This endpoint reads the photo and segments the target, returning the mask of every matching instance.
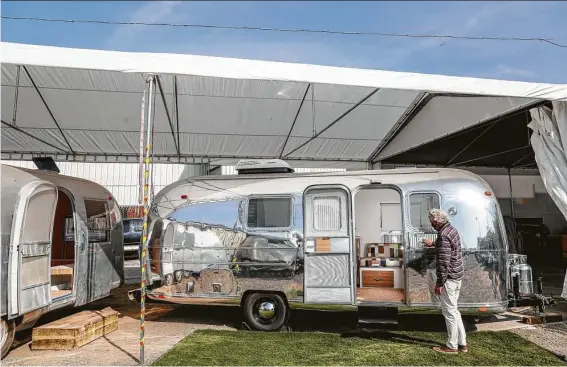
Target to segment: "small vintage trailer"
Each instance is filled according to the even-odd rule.
[[[499,205],[491,189],[483,179],[467,171],[443,168],[296,174],[285,162],[278,160],[240,161],[237,176],[209,176],[179,181],[163,189],[154,199],[150,213],[150,243],[147,262],[148,299],[177,303],[242,304],[246,323],[255,330],[277,330],[285,324],[292,304],[329,304],[358,306],[360,323],[370,320],[361,311],[374,313],[380,307],[390,316],[392,310],[409,307],[438,308],[438,300],[433,291],[435,280],[435,256],[432,250],[423,247],[423,237],[436,239],[436,232],[429,226],[428,211],[433,208],[443,208],[461,235],[465,266],[465,273],[459,303],[462,311],[476,314],[505,312],[511,297],[516,302],[540,302],[535,294],[522,294],[513,286],[509,273],[507,239]],[[531,284],[531,274],[516,272],[514,284],[518,285],[518,274]],[[139,299],[139,290],[130,292],[131,299]]]
[[[122,224],[118,205],[110,193],[100,185],[86,180],[65,176],[49,171],[24,169],[1,164],[1,236],[0,259],[1,270],[0,301],[2,357],[6,354],[12,343],[15,331],[33,327],[40,316],[52,310],[67,306],[79,306],[109,295],[110,291],[123,283],[124,275]]]

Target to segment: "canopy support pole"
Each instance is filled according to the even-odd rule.
[[[152,111],[152,105],[154,93],[155,75],[149,75],[147,81],[149,88],[148,97],[145,103],[147,107],[146,127],[144,135],[141,140],[142,144],[144,137],[146,141],[145,152],[145,158],[143,162],[144,173],[142,178],[143,186],[143,220],[142,245],[140,257],[141,276],[140,309],[140,365],[144,365],[145,327],[145,309],[146,281],[148,277],[151,277],[151,271],[147,257],[148,239],[148,219],[150,207],[149,195],[151,191],[149,186],[154,184],[151,178],[151,172],[152,168],[151,155],[152,131],[154,122]]]
[[[282,158],[285,148],[292,132],[296,123],[307,95],[309,90],[311,87],[311,83],[308,83],[308,84],[295,116],[289,132],[283,145],[282,148],[280,155],[280,159]]]
[[[145,85],[142,97],[141,112],[140,136],[139,159],[139,204],[143,206],[143,197],[144,193],[143,188],[143,179],[144,171],[143,173],[144,151],[144,141],[145,137],[144,133],[145,129],[145,107],[146,101],[147,85]]]
[[[497,153],[492,154],[464,161],[452,164],[450,167],[463,164],[472,162],[480,160],[487,158],[489,158],[500,155],[512,152],[521,150],[531,148],[528,144],[528,146],[525,146],[518,148],[511,149]]]
[[[178,91],[177,76],[174,76],[174,107],[175,117],[177,132],[177,138],[178,156],[179,160],[181,158],[180,153],[180,140],[179,119],[178,98]]]
[[[513,194],[512,183],[511,170],[512,169],[508,168],[509,187],[510,197],[510,201],[511,215],[513,220],[515,220],[515,212],[513,200]]]
[[[360,105],[362,104],[380,90],[380,88],[375,88],[375,89],[346,111],[333,121],[329,124],[323,129],[308,140],[291,151],[287,153],[283,158],[287,157],[308,144],[321,135],[341,120]]]
[[[27,136],[32,138],[40,142],[58,150],[64,152],[68,154],[72,153],[62,148],[50,143],[27,132],[1,119],[1,123],[13,129],[26,135]]]
[[[176,140],[174,128],[173,124],[167,103],[165,97],[160,78],[159,76],[156,76],[155,80],[157,81],[157,86],[158,86],[161,97],[166,114],[172,135],[174,143],[178,157],[180,156],[180,151],[177,140]]]
[[[12,123],[13,126],[16,126],[17,116],[18,97],[19,93],[20,75],[21,69],[21,65],[18,65],[17,67],[16,82],[14,100],[13,112]]]
[[[23,66],[23,68],[38,95],[42,101],[48,112],[53,121],[57,127],[68,147],[70,152],[74,155],[75,153],[60,126],[44,98],[28,70],[26,66]]]

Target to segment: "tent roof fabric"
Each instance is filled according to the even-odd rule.
[[[60,160],[87,160],[112,159],[122,161],[138,161],[142,96],[147,75],[156,74],[154,157],[159,161],[198,163],[204,159],[211,164],[232,164],[240,158],[281,158],[295,161],[292,165],[362,167],[368,162],[391,156],[439,136],[475,125],[546,100],[567,100],[567,85],[542,84],[296,64],[188,55],[136,53],[76,49],[8,43],[2,42],[0,58],[2,69],[2,158],[27,158],[32,154],[49,154]]]

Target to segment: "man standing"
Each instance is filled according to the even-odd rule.
[[[468,351],[466,343],[466,335],[461,315],[458,309],[458,300],[464,272],[460,237],[457,231],[448,221],[446,213],[439,209],[434,209],[429,212],[429,218],[433,227],[438,233],[437,239],[435,243],[428,239],[423,239],[424,243],[429,246],[435,245],[436,249],[436,272],[437,278],[435,288],[435,292],[439,297],[442,313],[445,318],[448,335],[448,340],[446,346],[442,347],[433,347],[435,351],[442,353],[455,354],[459,351],[466,353]]]

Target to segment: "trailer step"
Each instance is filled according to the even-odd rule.
[[[384,318],[374,318],[372,319],[359,319],[358,321],[359,325],[366,327],[368,327],[374,325],[399,325],[399,323],[397,319]]]
[[[359,307],[358,312],[358,327],[368,329],[398,329],[399,324],[398,317],[398,309],[390,307]]]

